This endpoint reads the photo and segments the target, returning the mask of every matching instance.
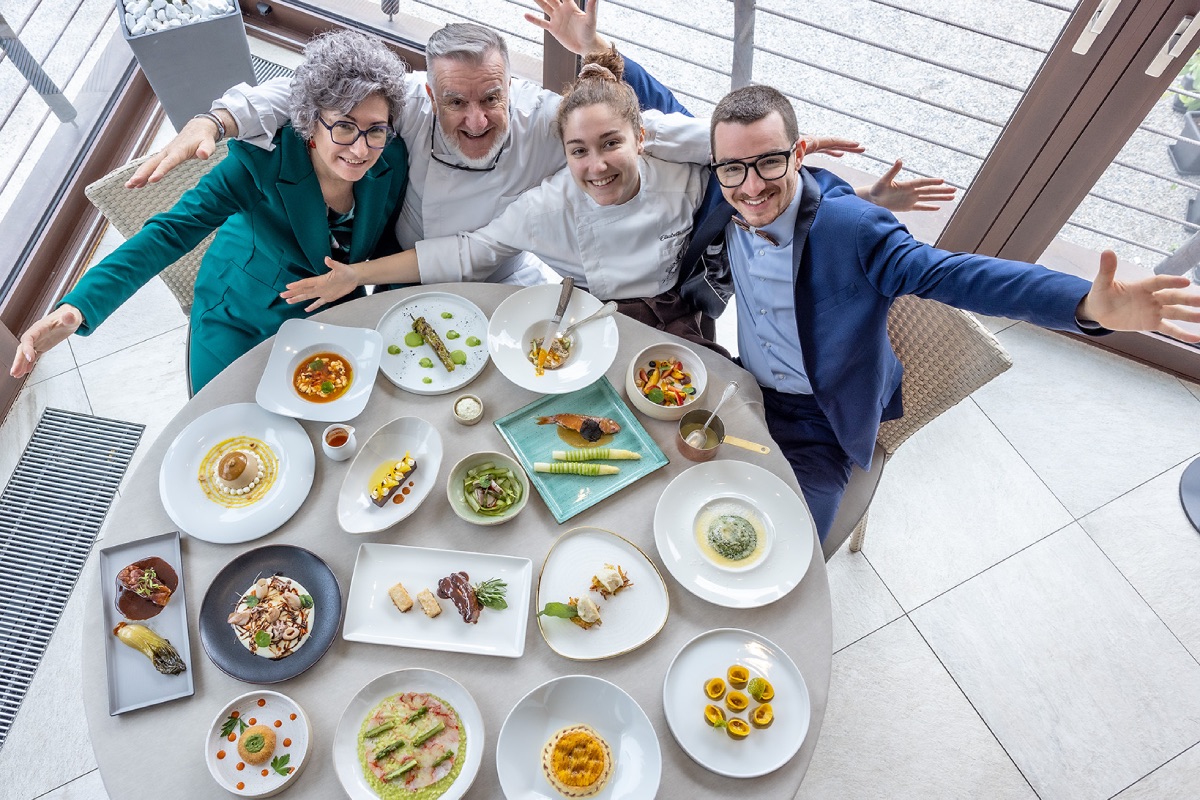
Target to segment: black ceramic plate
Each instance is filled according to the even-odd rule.
[[[340,626],[342,613],[342,599],[337,579],[325,562],[306,549],[288,545],[271,545],[248,551],[234,559],[217,574],[209,586],[202,603],[199,618],[199,631],[204,650],[212,662],[225,673],[238,680],[258,684],[276,683],[295,677],[313,666],[330,647]],[[313,598],[315,615],[308,641],[293,654],[277,661],[252,654],[239,641],[227,618],[235,609],[242,594],[259,578],[277,574],[291,578],[300,583]]]

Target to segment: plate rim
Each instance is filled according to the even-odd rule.
[[[404,415],[385,422],[363,440],[363,444],[358,448],[350,462],[338,490],[338,498],[335,510],[338,525],[344,533],[354,536],[367,535],[381,532],[399,524],[415,513],[436,488],[445,454],[445,446],[438,428],[422,417],[411,415]],[[399,506],[399,516],[379,527],[362,530],[349,530],[343,520],[342,505],[346,490],[359,459],[365,455],[368,445],[387,428],[404,420],[414,420],[427,427],[437,441],[439,452],[436,465],[432,468],[433,474],[428,490],[415,502]],[[393,503],[387,510],[391,510]]]
[[[788,653],[774,641],[763,635],[745,628],[721,627],[702,631],[682,645],[671,660],[663,679],[661,698],[663,705],[663,715],[673,738],[684,753],[697,765],[715,774],[737,779],[744,779],[761,777],[776,771],[784,766],[795,757],[807,739],[812,727],[812,696],[802,672]],[[672,723],[667,695],[668,683],[680,658],[701,639],[720,635],[750,636],[769,647],[785,659],[785,663],[791,667],[804,691],[808,713],[804,733],[796,743],[794,750],[773,766],[761,771],[738,773],[720,770],[699,760],[681,739]]]
[[[521,563],[521,571],[527,570],[532,582],[532,561],[525,557],[506,554],[486,553],[471,551],[463,551],[379,542],[362,542],[356,555],[354,570],[351,577],[351,586],[347,595],[346,608],[342,623],[342,636],[343,640],[395,647],[405,647],[442,652],[462,652],[476,655],[512,658],[519,658],[524,654],[525,642],[528,631],[528,610],[524,611],[518,618],[517,624],[518,630],[512,652],[486,652],[475,649],[448,649],[440,647],[431,647],[421,644],[422,640],[409,641],[402,644],[361,634],[349,635],[346,630],[346,621],[349,616],[350,600],[353,593],[359,562],[365,550],[379,548],[427,551],[446,553],[460,553],[492,559],[506,560]],[[532,596],[531,591],[525,605]]]
[[[510,304],[516,306],[520,301],[514,299],[532,290],[547,293],[551,302],[560,292],[559,284],[537,284],[522,288],[506,297],[499,303],[489,319],[487,343],[490,357],[499,372],[509,381],[520,388],[546,395],[559,395],[585,388],[605,375],[614,362],[620,347],[620,332],[613,315],[601,321],[606,327],[610,327],[616,337],[611,359],[597,373],[589,382],[549,387],[542,385],[524,383],[512,377],[506,372],[497,356],[498,348],[494,343],[499,337],[493,333],[493,327],[500,311]],[[574,293],[589,298],[591,302],[583,301],[586,307],[580,309],[580,319],[600,309],[604,304],[589,291],[577,286]],[[553,292],[546,292],[545,286],[553,286]]]
[[[495,744],[497,779],[505,796],[511,799],[508,789],[500,779],[500,746],[513,714],[535,694],[557,683],[576,680],[587,683],[598,682],[606,685],[625,697],[637,711],[646,724],[650,734],[648,740],[652,745],[657,756],[658,774],[653,788],[649,797],[655,797],[661,785],[663,760],[661,743],[659,741],[659,734],[646,711],[632,696],[616,683],[605,678],[583,673],[572,673],[552,677],[534,687],[524,694],[508,711],[497,735],[497,739]],[[545,797],[554,797],[547,793]],[[619,761],[616,769],[620,769]]]
[[[109,715],[113,717],[127,712],[194,695],[194,661],[192,657],[186,605],[187,596],[179,531],[171,531],[100,548],[97,559],[101,596],[102,615],[107,615],[112,605],[106,598],[105,568],[108,561],[112,560],[116,552],[147,546],[153,541],[162,539],[170,542],[171,554],[175,559],[178,584],[175,592],[179,597],[181,611],[178,613],[181,630],[181,645],[176,648],[184,659],[186,666],[186,687],[177,693],[164,696],[158,699],[132,705],[116,706],[114,696],[114,657],[116,641],[112,635],[105,634],[105,654]],[[126,619],[118,614],[121,620]]]
[[[224,564],[214,575],[208,585],[198,613],[197,624],[202,646],[208,660],[222,672],[232,678],[241,682],[259,686],[270,686],[297,677],[315,666],[329,650],[336,638],[337,631],[341,626],[345,611],[345,603],[341,600],[342,594],[341,585],[336,574],[320,556],[305,547],[280,542],[257,547],[239,554]],[[331,630],[329,641],[322,647],[318,647],[319,652],[308,665],[294,672],[288,672],[265,681],[255,681],[234,673],[212,655],[206,641],[204,621],[204,609],[218,579],[238,562],[259,554],[266,549],[283,548],[298,552],[315,560],[318,566],[327,571],[337,591],[332,593],[337,600],[338,608],[337,619]],[[263,659],[266,663],[287,664],[288,658],[277,660]]]
[[[373,329],[380,334],[382,347],[382,325],[398,308],[422,297],[437,296],[449,297],[468,306],[476,312],[483,323],[485,338],[491,320],[478,305],[465,296],[446,291],[434,290],[432,291],[421,291],[399,300],[387,309],[380,317]],[[486,357],[480,367],[461,383],[437,390],[423,391],[419,388],[410,388],[392,377],[385,369],[381,353],[378,371],[392,384],[403,391],[420,396],[438,396],[462,389],[476,380],[485,370],[492,358],[490,348],[486,348]]]
[[[214,732],[218,730],[222,719],[230,708],[244,700],[265,694],[274,695],[291,704],[303,720],[307,735],[306,746],[300,758],[299,762],[276,788],[260,793],[243,793],[242,796],[257,798],[269,797],[281,792],[295,781],[311,759],[313,740],[313,734],[311,718],[301,705],[293,698],[281,692],[269,689],[260,689],[241,694],[227,702],[215,716],[213,722],[209,727],[204,740],[205,763],[214,782],[223,789],[232,792],[237,791],[224,785],[223,781],[218,778],[208,742]]]
[[[315,476],[316,456],[312,441],[297,419],[268,411],[255,403],[239,402],[217,406],[190,421],[173,439],[163,456],[159,470],[159,499],[172,522],[187,536],[216,544],[240,544],[264,537],[286,524],[299,510],[311,491]],[[287,454],[289,458],[295,457],[298,462],[295,466],[289,465],[289,474],[296,474],[297,488],[292,508],[279,512],[284,515],[278,522],[260,532],[249,534],[237,534],[232,537],[215,536],[206,529],[197,532],[193,530],[196,526],[186,525],[176,506],[168,498],[168,494],[176,490],[168,488],[176,485],[168,475],[169,466],[186,457],[183,452],[185,437],[196,435],[201,423],[210,424],[210,420],[225,414],[232,415],[236,413],[233,409],[247,407],[270,418],[269,422],[279,425],[281,430],[296,436],[296,452]],[[263,505],[249,512],[249,516],[269,516],[272,506]],[[307,444],[306,451],[298,444],[302,438]],[[212,527],[221,531],[227,523]]]
[[[449,790],[455,787],[459,780],[452,783],[441,797],[447,800],[456,800],[464,796],[475,782],[482,764],[483,750],[486,745],[486,722],[472,693],[460,682],[444,672],[424,667],[405,667],[378,675],[367,682],[352,696],[343,709],[332,737],[331,750],[334,772],[343,790],[351,798],[357,797],[344,782],[337,750],[344,737],[342,732],[351,708],[367,690],[390,679],[406,673],[432,675],[457,687],[469,701],[471,710],[479,727],[477,746],[470,748],[470,753],[459,778],[472,766],[468,779],[459,794],[451,794]],[[460,709],[460,704],[455,703],[455,709],[465,728],[468,723],[466,716]],[[355,734],[354,752],[355,756],[354,765],[356,769],[361,767],[357,757],[357,734]],[[381,697],[385,697],[406,690],[402,687]],[[373,791],[368,797],[372,800],[378,800]]]
[[[693,465],[673,478],[663,490],[656,504],[653,525],[655,546],[666,569],[680,586],[699,599],[725,608],[746,609],[765,607],[781,600],[797,588],[804,580],[812,566],[812,547],[805,548],[803,535],[795,532],[792,527],[772,523],[777,540],[782,535],[788,537],[795,535],[798,553],[803,557],[807,554],[804,570],[797,576],[794,583],[776,596],[762,602],[741,603],[728,596],[703,594],[695,586],[694,576],[680,576],[676,570],[679,562],[664,553],[664,543],[669,540],[665,522],[660,524],[660,510],[673,487],[685,479],[695,480],[696,476],[712,471],[733,469],[750,471],[768,483],[774,481],[792,493],[807,513],[808,533],[812,533],[812,520],[806,504],[800,496],[795,494],[779,476],[759,465],[737,459],[721,459]]]
[[[537,580],[537,587],[533,596],[535,617],[541,637],[551,651],[566,659],[582,662],[593,662],[611,659],[631,652],[649,643],[662,631],[666,624],[670,613],[670,594],[666,582],[658,568],[643,550],[630,540],[615,532],[596,526],[578,526],[562,533],[554,540],[542,561]],[[621,540],[634,549],[649,565],[662,586],[665,599],[665,604],[661,621],[656,629],[643,640],[623,650],[610,654],[591,657],[584,657],[569,655],[556,648],[547,637],[542,622],[542,618],[535,610],[541,607],[540,594],[543,574],[550,557],[559,544],[567,537],[589,530],[604,533]]]
[[[270,413],[292,418],[320,422],[347,422],[359,416],[368,405],[374,386],[383,350],[382,338],[376,329],[322,322],[311,318],[293,318],[285,319],[271,340],[272,344],[255,391],[255,403]],[[363,333],[362,345],[373,344],[375,352],[365,354],[369,379],[367,388],[361,393],[361,404],[356,395],[353,401],[343,397],[326,403],[310,404],[311,410],[306,406],[297,406],[299,413],[283,402],[268,404],[272,397],[263,395],[269,392],[269,378],[276,364],[282,362],[283,356],[276,356],[286,332],[302,339],[315,328],[329,328],[338,331],[354,331]],[[363,370],[363,363],[355,364],[361,379]]]

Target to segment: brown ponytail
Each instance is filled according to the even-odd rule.
[[[560,138],[567,118],[575,109],[602,103],[607,105],[620,118],[630,123],[635,135],[642,131],[642,120],[638,100],[632,87],[622,81],[624,70],[623,59],[613,46],[608,51],[588,55],[578,77],[565,88],[563,100],[560,104],[556,116],[556,130]]]

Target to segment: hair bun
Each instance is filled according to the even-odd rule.
[[[617,78],[609,68],[599,63],[587,63],[581,70],[578,76],[580,80],[585,79],[592,78],[617,82]]]

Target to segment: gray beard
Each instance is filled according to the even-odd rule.
[[[484,156],[477,158],[468,158],[459,147],[456,136],[448,136],[442,131],[446,146],[452,155],[461,160],[463,165],[475,169],[482,169],[490,166],[505,144],[507,135],[511,135],[511,130],[506,136],[498,137],[494,144]]]

